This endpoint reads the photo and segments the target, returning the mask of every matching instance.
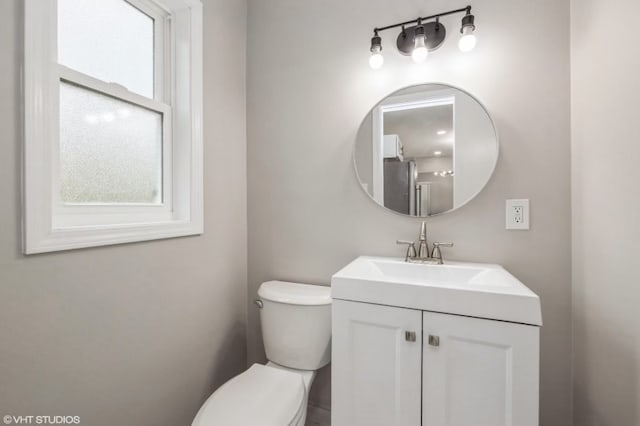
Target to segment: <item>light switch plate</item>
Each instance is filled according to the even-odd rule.
[[[506,219],[505,226],[507,230],[530,230],[530,222],[529,199],[510,199],[506,201]]]

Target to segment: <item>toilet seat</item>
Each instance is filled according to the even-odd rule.
[[[305,387],[301,376],[292,372],[259,364],[253,364],[248,370],[228,381],[209,397],[196,416],[192,426],[219,426],[223,425],[244,426],[283,426],[296,425],[304,411]]]

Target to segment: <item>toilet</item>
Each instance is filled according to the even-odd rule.
[[[199,410],[191,426],[305,426],[309,391],[315,377],[316,371],[330,362],[331,348],[331,300],[329,287],[279,281],[268,281],[260,286],[256,303],[259,308],[264,345],[268,361],[266,365],[254,364],[246,371],[228,381],[212,394]]]

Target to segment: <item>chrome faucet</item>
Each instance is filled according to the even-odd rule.
[[[434,242],[432,251],[430,253],[427,239],[426,222],[422,222],[419,237],[419,247],[417,252],[414,241],[396,240],[397,244],[407,245],[407,251],[405,257],[405,262],[414,263],[425,263],[442,265],[444,262],[440,248],[443,247],[453,247],[453,243],[446,243]]]
[[[418,258],[430,258],[429,249],[427,239],[426,222],[423,221],[421,224],[421,228],[419,236],[419,243]]]

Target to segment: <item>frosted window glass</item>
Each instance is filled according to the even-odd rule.
[[[65,66],[104,81],[118,83],[130,91],[153,99],[154,67],[154,20],[123,0],[58,0],[58,61]]]
[[[60,184],[62,202],[71,203],[162,203],[162,114],[76,86],[62,82],[60,86]]]

